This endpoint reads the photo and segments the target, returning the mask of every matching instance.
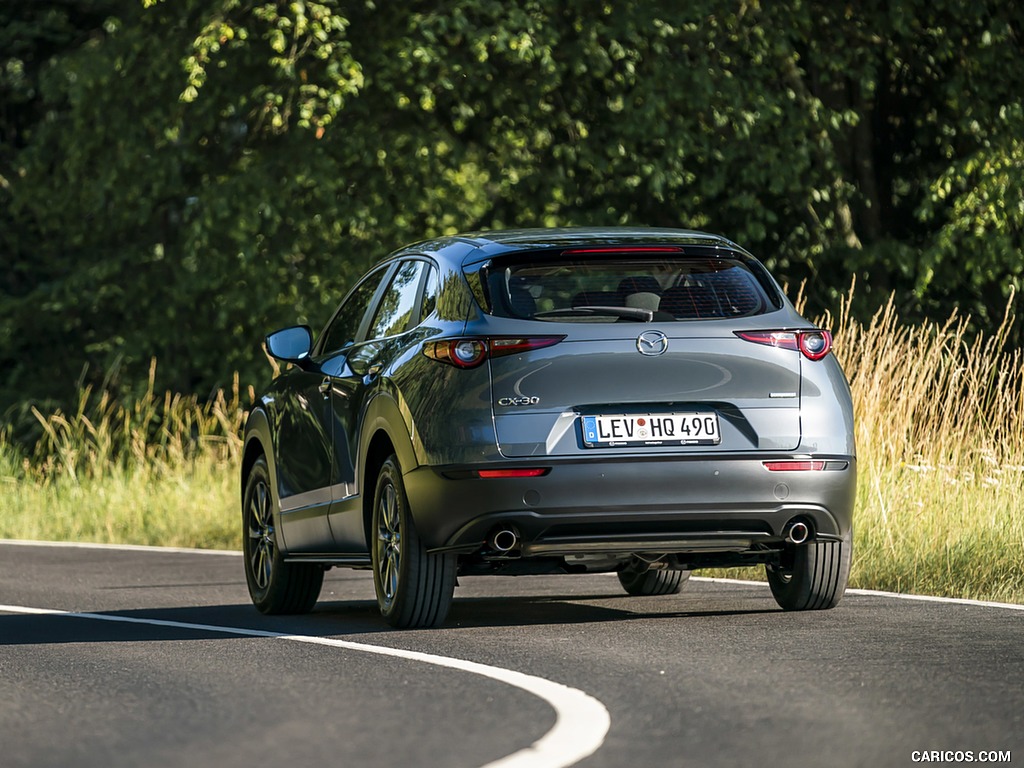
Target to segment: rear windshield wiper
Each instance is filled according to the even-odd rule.
[[[540,319],[564,317],[608,316],[646,322],[652,322],[654,315],[654,311],[642,308],[605,306],[580,306],[578,307],[556,309],[535,313],[531,317]]]

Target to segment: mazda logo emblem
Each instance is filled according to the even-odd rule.
[[[638,350],[642,355],[649,356],[658,356],[664,354],[668,348],[668,338],[663,332],[657,331],[646,331],[640,335],[637,339],[636,345]]]

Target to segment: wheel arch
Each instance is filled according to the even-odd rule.
[[[265,458],[269,475],[270,491],[275,502],[273,506],[277,529],[280,535],[279,546],[287,552],[287,544],[284,538],[280,518],[279,492],[276,466],[270,427],[268,416],[262,409],[257,408],[250,412],[245,425],[240,472],[240,500],[244,498],[245,491],[252,468],[260,457]]]
[[[371,534],[373,505],[378,475],[381,467],[389,456],[393,454],[397,456],[401,472],[405,474],[419,465],[408,431],[408,425],[397,402],[389,394],[379,394],[369,402],[364,422],[364,447],[360,454],[363,458],[359,479],[362,492],[363,527],[368,549],[372,546]]]
[[[244,427],[243,448],[240,470],[241,489],[243,493],[250,472],[256,461],[261,455],[265,456],[270,470],[272,485],[276,487],[276,474],[273,467],[270,429],[267,415],[262,409],[256,408],[249,413]]]
[[[368,551],[372,551],[372,522],[374,498],[377,485],[377,478],[381,468],[389,456],[395,453],[394,444],[386,430],[378,429],[373,435],[367,447],[365,454],[362,484],[364,491],[362,495],[363,502],[362,506],[363,526]]]

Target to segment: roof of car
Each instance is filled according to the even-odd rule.
[[[450,236],[414,244],[400,252],[444,252],[451,257],[462,258],[464,264],[472,264],[498,255],[520,251],[554,248],[648,245],[697,245],[716,248],[720,247],[745,253],[744,249],[724,237],[695,230],[646,227],[565,227],[479,231]]]

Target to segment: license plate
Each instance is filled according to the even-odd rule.
[[[587,447],[694,445],[714,445],[720,442],[719,421],[717,413],[701,412],[682,412],[678,413],[624,414],[581,416],[583,443]]]

